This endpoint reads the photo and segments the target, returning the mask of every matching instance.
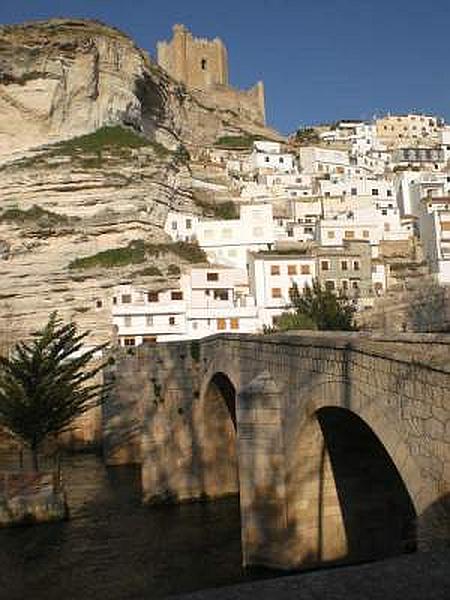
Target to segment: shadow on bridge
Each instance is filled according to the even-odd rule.
[[[323,437],[320,483],[319,504],[320,510],[318,536],[319,557],[323,551],[324,528],[326,524],[327,500],[324,496],[327,475],[324,468],[325,452],[329,458],[336,494],[332,498],[331,503],[338,501],[347,547],[345,561],[352,562],[382,558],[416,550],[416,513],[412,500],[398,471],[379,439],[362,419],[347,409],[332,407],[320,409],[316,414]]]

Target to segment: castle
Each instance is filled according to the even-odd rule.
[[[173,28],[173,37],[171,41],[162,41],[157,43],[157,62],[164,69],[175,79],[183,83],[198,95],[200,100],[207,104],[212,104],[224,109],[237,112],[242,116],[259,123],[265,124],[265,111],[264,84],[260,81],[253,87],[248,90],[238,90],[231,87],[228,82],[228,60],[226,47],[220,39],[209,40],[201,38],[195,38],[185,26],[177,24]]]

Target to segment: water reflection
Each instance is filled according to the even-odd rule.
[[[194,503],[177,506],[146,507],[141,505],[139,469],[134,467],[118,467],[105,469],[100,459],[93,456],[76,456],[64,460],[64,471],[72,519],[66,522],[0,531],[0,600],[88,600],[92,599],[123,600],[154,598],[240,582],[261,577],[262,573],[245,573],[241,566],[239,499],[233,498],[207,503]]]

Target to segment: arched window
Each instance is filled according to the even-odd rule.
[[[206,70],[207,66],[207,61],[204,57],[201,61],[201,68],[202,70]]]

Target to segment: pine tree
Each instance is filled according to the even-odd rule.
[[[30,342],[18,342],[8,357],[0,357],[0,425],[24,442],[31,450],[34,470],[38,470],[38,454],[43,442],[51,435],[56,435],[68,429],[75,418],[103,401],[105,389],[104,385],[91,381],[105,365],[90,366],[91,360],[97,352],[103,349],[105,345],[98,345],[84,352],[83,342],[90,332],[78,333],[75,323],[63,324],[55,312],[50,315],[48,322],[43,329],[34,334]]]

